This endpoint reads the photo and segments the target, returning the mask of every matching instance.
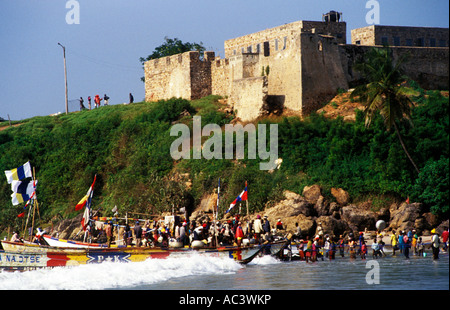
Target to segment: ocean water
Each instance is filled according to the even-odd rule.
[[[308,263],[302,261],[282,262],[270,256],[257,257],[249,265],[242,265],[230,259],[192,255],[186,257],[162,259],[150,259],[144,262],[134,263],[107,263],[20,272],[10,272],[0,271],[0,290],[177,290],[182,291],[215,290],[259,290],[263,291],[272,290],[449,290],[449,255],[445,254],[435,261],[430,256],[422,257],[411,256],[409,260],[400,255],[395,257],[389,256],[372,261],[370,255],[366,260],[345,258],[338,258],[332,261],[327,260]]]

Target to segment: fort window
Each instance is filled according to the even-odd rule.
[[[241,50],[241,54],[244,54],[245,52],[245,50],[242,46]]]
[[[237,51],[235,50],[233,50],[233,55],[236,55]]]
[[[278,51],[278,39],[275,39],[275,50]]]
[[[360,45],[361,43],[360,39],[359,41],[358,39],[355,43],[355,44]]]
[[[252,46],[248,46],[247,48],[247,52],[250,53],[252,53]]]
[[[418,38],[416,41],[416,46],[420,47],[424,46],[424,39],[422,38]]]
[[[394,46],[400,46],[400,37],[398,37],[394,36],[394,38],[393,36]]]
[[[434,38],[430,38],[430,42],[429,46],[432,47],[436,47],[436,39]]]
[[[285,36],[283,40],[284,40],[283,50],[285,50],[287,47],[287,37]]]
[[[266,57],[270,56],[270,45],[269,41],[265,41],[264,44],[264,56]]]
[[[256,47],[256,52],[259,54],[261,51],[261,44],[257,44]]]
[[[382,45],[388,45],[388,37],[382,37],[381,39]]]

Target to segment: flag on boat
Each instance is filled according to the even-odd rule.
[[[231,211],[231,210],[238,202],[245,201],[248,199],[247,186],[247,181],[246,184],[245,188],[241,194],[231,203],[229,209],[225,212],[228,213]]]
[[[14,181],[19,181],[24,179],[28,177],[32,178],[32,172],[30,162],[28,162],[23,165],[17,168],[10,170],[8,170],[4,171],[8,182],[8,184],[10,184]]]
[[[94,180],[91,186],[87,192],[87,193],[78,203],[75,208],[75,211],[78,211],[82,209],[86,204],[88,200],[91,196],[91,194],[93,191],[94,186],[96,179],[96,174],[94,177]]]
[[[13,192],[11,195],[13,205],[17,205],[21,203],[26,202],[35,197],[35,189],[37,182],[38,181],[29,180],[21,181],[17,181],[13,180],[11,184],[11,188]]]

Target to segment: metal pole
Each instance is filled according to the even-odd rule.
[[[67,73],[66,62],[65,47],[59,43],[57,44],[62,47],[63,51],[64,63],[65,81],[65,106],[66,114],[68,114],[68,90]]]

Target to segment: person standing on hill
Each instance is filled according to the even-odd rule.
[[[84,103],[83,105],[84,101],[84,100],[81,96],[79,100],[80,102],[80,111],[84,110],[85,108]]]
[[[110,99],[105,93],[104,95],[104,99],[103,97],[104,103],[105,104],[103,105],[108,106],[108,100]]]
[[[88,109],[91,110],[91,96],[88,96]]]
[[[102,99],[98,96],[100,95],[96,95],[94,99],[95,104],[96,108],[101,106],[101,101]]]
[[[132,94],[133,93],[129,93],[129,102],[130,104],[134,102],[134,98]]]

